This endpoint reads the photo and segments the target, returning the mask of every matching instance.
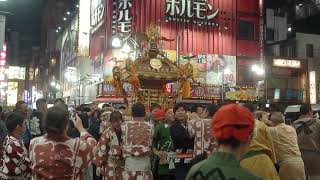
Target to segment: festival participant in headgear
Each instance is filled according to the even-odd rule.
[[[93,162],[97,167],[97,174],[102,175],[104,179],[109,180],[109,179],[116,180],[123,180],[122,175],[124,168],[124,160],[122,156],[121,143],[121,124],[123,120],[121,112],[115,111],[110,114],[110,122],[111,126],[104,131],[98,143],[96,148],[95,157]]]
[[[269,128],[271,134],[275,149],[278,165],[280,166],[279,175],[281,180],[305,180],[306,178],[305,174],[304,163],[302,159],[297,140],[297,135],[295,129],[291,126],[284,124],[284,117],[281,112],[273,112],[271,116],[271,120],[273,127]]]
[[[21,137],[22,133],[26,130],[25,123],[25,118],[21,114],[13,113],[8,115],[5,122],[8,133],[4,139],[3,143],[1,143],[2,148],[0,148],[0,180],[13,179],[25,179],[32,174],[30,169],[31,163],[28,153],[20,137]]]
[[[184,104],[180,103],[177,103],[174,108],[175,120],[172,126],[170,127],[170,131],[171,137],[173,141],[176,152],[175,169],[175,174],[176,180],[185,180],[187,173],[189,170],[191,165],[190,164],[190,160],[191,162],[193,156],[194,140],[191,136],[188,130],[189,125],[187,121],[188,118],[187,113],[187,108]]]
[[[68,122],[70,121],[68,112],[61,108],[57,107],[53,107],[49,109],[44,122],[44,128],[47,134],[33,139],[30,145],[30,158],[32,163],[33,177],[35,179],[57,179],[62,180],[79,179],[83,179],[83,171],[91,162],[93,158],[93,149],[96,145],[96,141],[85,129],[80,118],[76,115],[76,119],[71,121],[80,133],[80,138],[73,139],[67,136]]]
[[[154,119],[159,122],[156,126],[155,129],[153,143],[153,150],[157,157],[156,165],[156,172],[155,176],[160,180],[174,180],[174,174],[170,171],[169,166],[168,156],[174,151],[174,148],[172,140],[170,136],[170,128],[172,125],[174,121],[173,114],[173,109],[172,108],[168,109],[167,108],[165,114],[163,110],[159,109],[154,113]]]
[[[275,152],[271,136],[267,126],[262,122],[258,120],[255,120],[255,124],[254,133],[253,137],[248,149],[248,152],[242,157],[241,164],[242,167],[248,169],[249,171],[257,176],[261,177],[265,180],[279,180],[279,177],[277,173],[276,169],[274,165],[277,161],[276,160]]]
[[[144,180],[152,180],[153,178],[151,170],[151,165],[150,156],[152,152],[153,127],[153,125],[144,121],[145,115],[145,108],[142,103],[138,102],[132,106],[132,111],[133,121],[126,121],[122,124],[121,128],[122,132],[123,150],[123,155],[125,158],[125,169],[122,177],[126,180],[137,180],[135,179]]]
[[[110,121],[109,123],[110,115],[113,112],[111,111],[107,110],[101,113],[99,118],[101,122],[99,132],[99,134],[102,134],[109,126],[110,128]]]
[[[261,179],[252,174],[247,170],[240,167],[239,161],[246,151],[250,143],[254,128],[254,121],[253,114],[246,108],[235,104],[232,104],[221,107],[217,112],[211,122],[212,124],[212,132],[215,139],[217,140],[218,144],[217,150],[210,155],[207,159],[193,166],[189,173],[188,172],[187,180],[221,179],[253,180],[257,180]]]

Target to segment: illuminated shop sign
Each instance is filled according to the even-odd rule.
[[[80,56],[87,57],[89,54],[89,47],[90,21],[90,1],[86,0],[80,0],[79,15],[79,25],[78,44],[78,55]]]
[[[309,74],[309,78],[310,94],[310,104],[316,104],[317,102],[316,84],[316,72],[314,71],[310,71]]]
[[[117,32],[126,33],[126,32],[130,32],[132,29],[132,16],[130,13],[132,5],[132,0],[122,0],[116,1],[118,0],[113,0],[113,17],[112,28],[113,34]]]
[[[273,59],[273,66],[281,67],[296,68],[300,68],[301,66],[301,61],[295,60],[279,59]]]
[[[218,14],[220,10],[219,8],[215,9],[214,9],[213,5],[209,4],[206,0],[166,0],[166,19],[167,21],[171,21],[185,23],[191,23],[196,24],[200,26],[204,25],[205,26],[219,26],[219,24],[218,23],[213,21],[213,20]]]
[[[91,28],[91,33],[94,33],[103,23],[104,16],[105,12],[105,9],[104,0],[91,0],[91,4],[90,21],[90,25],[92,29]]]
[[[25,67],[13,66],[9,66],[7,70],[8,79],[13,80],[11,79],[25,80],[26,69]]]

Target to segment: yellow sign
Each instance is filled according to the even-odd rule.
[[[173,50],[163,50],[164,54],[167,58],[173,62],[175,62],[177,57],[177,52]]]

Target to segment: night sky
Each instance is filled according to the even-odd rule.
[[[7,8],[0,4],[0,11],[6,10],[14,14],[12,15],[7,16],[7,32],[16,31],[22,34],[23,35],[31,36],[34,45],[39,45],[40,39],[41,16],[43,7],[46,1],[47,0],[7,0]]]

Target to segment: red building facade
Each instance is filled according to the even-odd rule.
[[[120,33],[127,34],[131,32],[122,32],[120,31],[146,32],[151,22],[155,23],[159,28],[161,35],[174,41],[161,43],[160,47],[161,49],[177,51],[178,55],[186,54],[199,55],[208,55],[210,54],[232,56],[236,58],[236,85],[243,85],[252,84],[256,81],[251,73],[251,65],[257,63],[261,57],[261,48],[260,17],[259,11],[260,9],[259,1],[255,0],[216,0],[124,0],[120,1],[116,0],[101,0],[104,9],[96,3],[95,8],[91,10],[91,24],[94,29],[95,24],[100,24],[98,28],[95,28],[90,37],[90,55],[91,59],[95,59],[103,54],[103,61],[107,61],[112,58],[112,37]]]

